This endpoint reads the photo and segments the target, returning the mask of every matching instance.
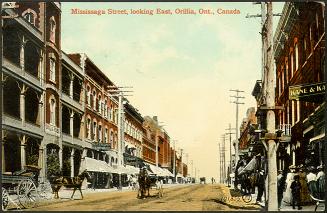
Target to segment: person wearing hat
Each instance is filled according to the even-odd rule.
[[[324,200],[325,196],[325,178],[324,167],[321,165],[317,167],[318,171],[319,171],[317,175],[317,182],[319,199],[320,199]]]
[[[300,178],[298,174],[294,175],[294,180],[291,185],[292,201],[292,205],[293,209],[295,209],[295,205],[299,206],[298,207],[298,210],[302,209],[300,200],[301,184],[299,180]]]
[[[286,203],[291,204],[292,200],[291,185],[294,180],[294,176],[296,175],[296,166],[294,165],[293,165],[289,166],[289,168],[290,172],[287,174],[286,179],[286,188],[285,192],[283,196],[283,201]]]

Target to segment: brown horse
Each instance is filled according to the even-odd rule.
[[[66,177],[62,176],[54,179],[53,180],[51,184],[53,192],[54,192],[55,196],[54,198],[57,199],[59,198],[59,194],[58,193],[61,187],[64,186],[67,188],[73,188],[74,190],[72,195],[71,198],[72,199],[76,190],[78,189],[80,192],[82,198],[83,200],[83,195],[81,189],[82,184],[85,178],[87,178],[87,182],[91,182],[91,177],[87,171],[86,170],[76,177]]]

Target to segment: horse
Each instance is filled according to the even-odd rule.
[[[139,186],[138,197],[143,198],[143,199],[150,196],[150,189],[153,187],[155,187],[158,192],[158,196],[161,197],[163,196],[162,182],[158,180],[158,178],[157,177],[153,175],[143,174],[141,173],[139,176]],[[139,193],[141,193],[141,196],[139,196]]]
[[[61,187],[64,186],[67,188],[73,188],[74,190],[72,196],[71,194],[71,199],[72,199],[77,189],[79,190],[82,198],[83,200],[83,195],[81,189],[82,184],[85,178],[86,178],[88,182],[91,182],[91,177],[89,173],[85,170],[83,172],[76,177],[67,177],[61,176],[53,179],[51,185],[53,192],[55,195],[55,197],[53,198],[58,199],[59,197],[59,193],[58,193]]]

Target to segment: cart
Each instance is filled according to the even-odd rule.
[[[2,209],[5,210],[11,201],[17,208],[20,208],[16,201],[17,199],[20,205],[24,208],[32,208],[36,206],[39,199],[39,194],[37,189],[38,185],[38,179],[40,168],[36,166],[26,165],[24,169],[20,171],[15,172],[11,174],[2,174]]]

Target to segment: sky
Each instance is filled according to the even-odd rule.
[[[248,14],[253,15],[261,13],[260,5],[249,2],[214,2],[206,3],[194,2],[190,3],[180,2],[139,3],[124,2],[78,3],[64,2],[62,6],[62,20],[61,24],[62,38],[62,50],[68,53],[85,53],[117,86],[133,86],[132,96],[128,97],[131,104],[138,109],[143,116],[156,116],[170,136],[171,140],[177,140],[176,147],[183,148],[185,163],[193,164],[192,174],[197,170],[197,176],[201,176],[219,178],[218,145],[222,141],[221,136],[226,133],[229,123],[235,128],[236,116],[236,108],[230,95],[236,95],[229,89],[238,89],[245,92],[240,95],[245,97],[242,101],[244,105],[239,105],[239,125],[246,114],[246,110],[250,107],[256,107],[256,102],[251,93],[257,80],[261,79],[261,18],[244,18]],[[172,15],[143,15],[104,14],[100,15],[92,14],[85,15],[71,14],[71,9],[78,9],[101,10],[114,9],[118,10],[160,9],[172,11]],[[220,15],[216,13],[218,8],[230,10],[238,9],[241,14],[232,14]],[[175,9],[194,9],[198,14],[175,14]],[[274,14],[282,11],[283,3],[273,3]],[[199,9],[209,9],[216,14],[199,14]],[[274,29],[277,25],[278,17],[274,17]],[[226,154],[226,161],[229,161],[229,150]]]

